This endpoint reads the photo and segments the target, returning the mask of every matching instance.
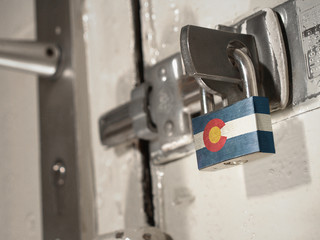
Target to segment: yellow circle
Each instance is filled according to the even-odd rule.
[[[219,128],[215,126],[216,127],[211,128],[210,132],[209,133],[209,139],[212,143],[216,143],[220,140],[221,136],[221,132],[220,128]]]

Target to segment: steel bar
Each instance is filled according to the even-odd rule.
[[[133,128],[133,120],[130,114],[130,104],[138,104],[131,101],[107,113],[101,117],[99,122],[101,142],[108,147],[112,147],[127,141],[137,138],[136,134]],[[187,77],[189,78],[181,78],[179,88],[184,101],[184,105],[190,114],[200,112],[200,106],[199,101],[200,97],[199,86],[194,78]],[[195,103],[197,105],[195,108]]]
[[[133,123],[129,113],[130,102],[123,105],[109,112],[102,117],[99,122],[100,128],[100,134],[101,142],[105,145],[110,147],[114,146],[135,138],[135,134],[133,128]]]
[[[201,114],[206,114],[213,111],[214,102],[213,101],[214,99],[212,94],[207,92],[205,92],[207,91],[203,88],[200,89],[200,93],[201,99],[200,97],[201,107]]]
[[[60,58],[60,50],[56,45],[48,43],[44,43],[28,41],[4,40],[0,40],[0,66],[12,69],[38,74],[44,77],[50,77],[54,75],[57,71]]]

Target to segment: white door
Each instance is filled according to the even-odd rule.
[[[197,169],[197,163],[195,154],[162,166],[152,166],[153,176],[153,186],[156,220],[156,224],[175,239],[193,240],[198,239],[291,239],[320,239],[320,210],[317,204],[320,200],[319,141],[320,128],[318,123],[320,117],[319,98],[311,98],[298,106],[290,107],[285,111],[272,114],[273,129],[275,139],[276,155],[239,166],[213,172],[202,172]],[[181,27],[191,24],[204,27],[213,28],[218,24],[229,25],[266,7],[275,7],[284,1],[279,0],[267,1],[232,1],[184,0],[157,1],[141,1],[142,11],[141,15],[143,30],[143,49],[145,65],[150,66],[180,50],[179,41]],[[318,89],[316,85],[312,89]]]

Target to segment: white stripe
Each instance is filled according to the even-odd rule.
[[[228,122],[225,122],[225,126],[221,129],[221,135],[226,136],[228,140],[229,139],[238,136],[252,132],[260,130],[261,131],[272,131],[271,120],[271,116],[268,114],[254,114],[246,116],[236,119]],[[203,132],[199,132],[198,134],[194,135],[194,137],[195,149],[198,150],[205,147],[203,140]]]

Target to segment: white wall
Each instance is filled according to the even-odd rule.
[[[36,77],[30,75],[8,71],[0,69],[0,194],[0,239],[30,239],[34,240],[41,239],[42,234],[41,229],[41,203],[40,188],[39,155],[39,135],[37,87]],[[33,0],[2,0],[0,3],[0,38],[31,39],[35,38],[34,5]]]

